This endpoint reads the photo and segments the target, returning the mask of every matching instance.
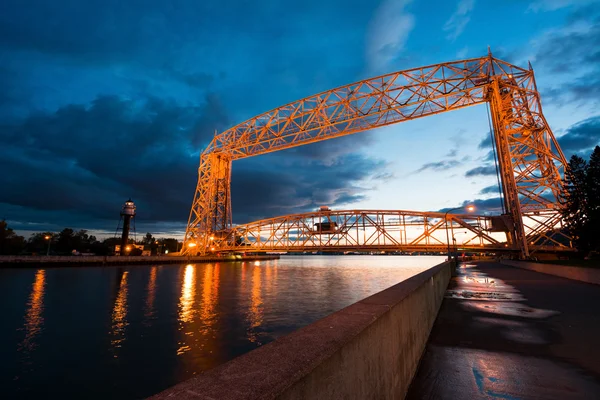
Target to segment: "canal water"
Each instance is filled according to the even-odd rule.
[[[249,351],[414,275],[444,260],[442,256],[366,256],[283,256],[281,260],[187,265],[109,267],[76,267],[37,269],[0,269],[0,387],[2,398],[99,398],[130,399],[148,396]]]

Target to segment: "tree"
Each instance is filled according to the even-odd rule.
[[[14,229],[9,228],[6,221],[2,220],[0,223],[0,255],[15,255],[20,253],[25,247],[25,241],[24,237],[18,235],[12,230]]]
[[[586,255],[591,251],[600,251],[600,237],[599,233],[600,215],[600,146],[596,146],[590,158],[589,164],[581,157],[573,155],[570,160],[565,174],[564,185],[566,192],[562,212],[568,234],[573,237],[575,246],[582,255]]]
[[[153,245],[155,241],[155,240],[151,233],[147,233],[143,239],[143,243],[146,248],[147,245],[150,249]]]
[[[586,181],[586,189],[588,220],[588,229],[587,234],[590,239],[590,249],[597,252],[600,252],[600,146],[596,146],[590,157],[587,170]]]
[[[51,232],[43,232],[41,233],[35,233],[30,236],[27,242],[26,248],[28,252],[40,254],[44,254],[45,255],[48,249],[49,241],[50,243],[50,251],[55,253],[55,243],[56,235]],[[50,239],[46,239],[47,236]]]

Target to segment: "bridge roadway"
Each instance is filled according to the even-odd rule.
[[[600,399],[600,383],[600,286],[506,266],[491,262],[478,262],[460,266],[458,275],[452,279],[432,331],[419,368],[406,398],[411,400],[428,399]]]

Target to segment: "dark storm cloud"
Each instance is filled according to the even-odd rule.
[[[582,121],[581,121],[567,129],[566,133],[559,137],[558,140],[561,148],[568,157],[574,153],[585,152],[590,150],[600,143],[600,116],[595,116]]]
[[[211,136],[209,129],[198,130],[197,127],[219,126],[218,114],[213,113],[218,101],[214,96],[207,96],[205,104],[199,107],[181,107],[169,102],[151,98],[143,102],[122,99],[112,96],[98,98],[88,107],[76,105],[61,108],[56,113],[33,115],[17,125],[3,126],[0,131],[2,141],[9,144],[1,148],[0,161],[3,171],[12,171],[0,177],[3,190],[0,194],[0,202],[40,210],[84,212],[89,218],[114,219],[114,208],[129,196],[135,198],[148,220],[183,220],[190,203],[191,194],[181,195],[194,186],[197,157],[193,143],[206,143]]]
[[[240,223],[267,217],[307,211],[325,205],[339,207],[367,198],[368,190],[386,178],[379,175],[387,167],[385,163],[355,154],[348,154],[338,157],[333,163],[328,165],[308,159],[303,160],[295,157],[291,159],[283,152],[252,159],[233,162],[232,191],[234,221]]]
[[[482,166],[474,168],[469,170],[465,172],[465,177],[484,176],[491,175],[495,175],[496,171],[495,166],[491,165],[485,165],[487,166]]]
[[[202,105],[185,107],[172,102],[151,98],[141,101],[110,96],[100,97],[88,106],[74,105],[61,108],[54,113],[34,115],[17,124],[0,127],[0,137],[5,145],[0,150],[0,168],[5,172],[0,177],[0,214],[16,212],[15,207],[20,207],[21,222],[29,220],[23,210],[29,210],[32,217],[42,211],[50,213],[47,219],[65,218],[64,224],[93,224],[111,227],[117,217],[119,206],[130,196],[138,205],[139,222],[186,222],[196,181],[199,149],[204,147],[212,137],[214,130],[221,131],[229,122],[217,95],[207,95]],[[339,206],[363,199],[368,189],[359,185],[370,177],[380,176],[385,167],[384,163],[352,153],[356,148],[352,146],[339,151],[326,162],[298,154],[291,158],[284,154],[252,158],[234,163],[232,188],[235,222],[246,222],[255,217],[275,216],[284,213],[305,211],[323,204]],[[7,218],[16,219],[10,213]]]

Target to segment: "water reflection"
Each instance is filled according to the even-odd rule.
[[[147,297],[146,299],[144,316],[146,320],[144,325],[149,326],[150,322],[154,315],[154,301],[156,292],[156,288],[157,266],[151,267],[149,280],[147,288]]]
[[[69,398],[112,399],[143,398],[258,347],[415,274],[438,262],[435,258],[378,256],[322,256],[296,257],[288,256],[276,261],[244,262],[211,264],[96,268],[88,267],[32,271],[27,269],[0,269],[0,304],[8,308],[0,330],[0,342],[13,349],[14,356],[5,352],[0,358],[0,370],[7,371],[2,386],[3,398]],[[22,341],[24,348],[36,347],[33,352],[17,351]],[[63,376],[78,384],[65,385]]]
[[[248,317],[249,320],[248,335],[250,342],[259,344],[257,329],[263,324],[263,305],[261,281],[261,275],[262,269],[256,266],[253,268],[252,281],[251,302]]]
[[[196,283],[195,272],[196,265],[186,265],[184,272],[184,277],[179,304],[179,320],[183,323],[192,322],[194,311],[193,307],[195,294]]]
[[[190,264],[185,267],[180,299],[179,300],[179,330],[182,331],[185,337],[178,342],[177,356],[181,355],[192,349],[191,348],[187,341],[186,337],[193,336],[193,330],[189,330],[186,328],[186,324],[191,323],[195,313],[194,304],[196,289],[196,266]]]
[[[128,308],[127,301],[128,287],[127,283],[128,275],[128,271],[124,271],[121,276],[119,281],[118,292],[114,305],[111,318],[112,323],[111,336],[111,344],[113,351],[121,347],[125,339],[125,332],[128,325],[127,318],[127,314]],[[116,352],[113,357],[117,358]]]
[[[35,276],[28,304],[28,308],[25,317],[25,322],[24,326],[25,334],[25,338],[18,347],[20,352],[21,351],[28,353],[32,351],[36,347],[35,338],[42,329],[43,320],[42,313],[44,308],[43,304],[43,300],[45,285],[45,270],[38,270]]]
[[[202,304],[200,317],[204,326],[204,333],[210,331],[210,327],[216,322],[216,317],[217,317],[215,309],[217,301],[219,286],[219,265],[218,263],[214,265],[210,264],[206,265],[203,282]]]

